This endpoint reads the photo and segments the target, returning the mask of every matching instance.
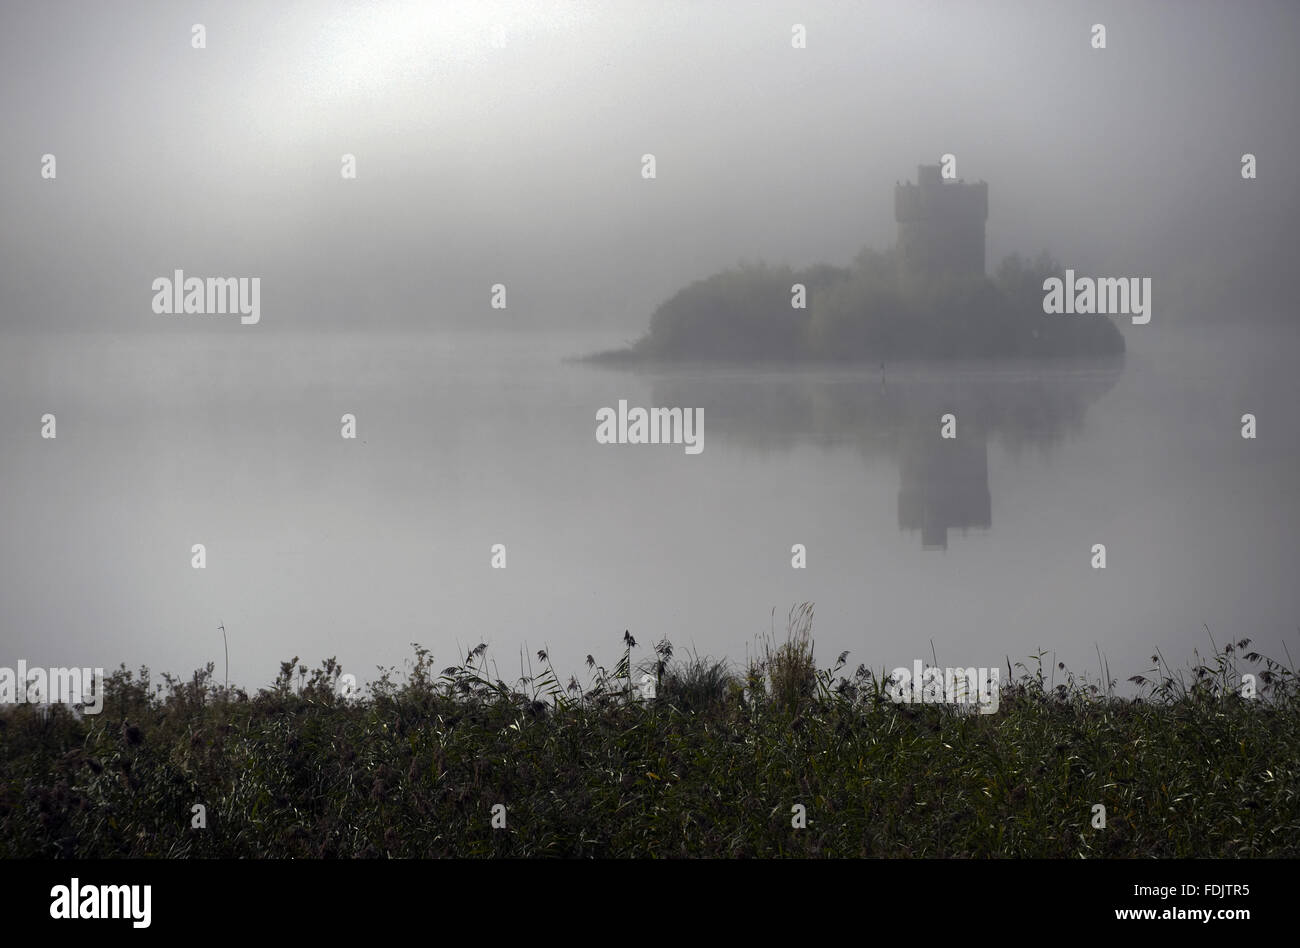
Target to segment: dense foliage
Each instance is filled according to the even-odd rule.
[[[640,665],[631,635],[613,672],[590,662],[592,683],[560,685],[545,651],[537,655],[544,669],[509,686],[490,673],[485,645],[440,675],[420,647],[400,686],[386,673],[359,699],[339,696],[339,666],[329,660],[313,673],[286,661],[274,686],[254,696],[213,685],[210,665],[187,682],[119,669],[110,679],[104,713],[83,717],[21,705],[0,714],[0,855],[43,857],[836,856],[1258,857],[1300,855],[1300,724],[1293,672],[1234,644],[1182,675],[1161,666],[1151,679],[1135,676],[1140,698],[1115,698],[1111,682],[1090,682],[1036,661],[1002,684],[1000,708],[993,714],[964,713],[957,706],[895,704],[885,695],[883,677],[864,668],[841,676],[845,660],[816,669],[806,610],[793,614],[792,635],[741,672],[707,659],[674,660],[665,641]],[[1242,698],[1238,660],[1261,663],[1259,696]],[[654,699],[637,698],[643,672],[659,682]],[[807,807],[807,828],[791,827],[794,805]],[[505,805],[506,828],[492,828],[494,805]],[[1095,804],[1106,806],[1106,828],[1093,828]],[[194,828],[194,804],[205,807],[206,828]]]
[[[864,250],[850,269],[822,265],[799,271],[786,266],[742,265],[691,284],[662,304],[652,316],[649,332],[627,353],[631,358],[721,360],[789,359],[860,360],[1111,355],[1124,351],[1124,341],[1113,316],[1049,316],[1043,313],[1043,281],[1064,271],[1046,254],[1031,262],[1014,255],[1003,260],[992,278],[981,276],[950,277],[907,288],[899,283],[894,250],[882,253]],[[792,307],[792,288],[797,283],[806,287],[806,307]]]

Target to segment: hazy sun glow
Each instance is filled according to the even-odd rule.
[[[445,78],[483,65],[494,55],[504,55],[511,44],[528,41],[542,31],[568,30],[571,16],[557,17],[555,8],[533,3],[420,2],[416,0],[388,0],[378,3],[345,7],[310,33],[306,51],[308,92],[318,97],[372,96],[406,82]]]

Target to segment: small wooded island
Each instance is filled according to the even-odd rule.
[[[595,354],[589,358],[598,362],[816,360],[869,361],[909,359],[1000,358],[1113,355],[1125,351],[1123,335],[1108,317],[1045,315],[1043,282],[1063,269],[1045,253],[1032,261],[1015,254],[1003,260],[991,278],[985,273],[986,184],[943,180],[936,165],[918,167],[918,183],[896,185],[897,245],[884,252],[863,249],[850,267],[823,265],[797,270],[787,266],[741,265],[690,284],[658,307],[646,335],[628,348]]]

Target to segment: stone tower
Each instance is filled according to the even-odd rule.
[[[906,183],[896,186],[895,197],[900,278],[904,285],[922,285],[946,274],[963,275],[983,275],[985,271],[985,224],[987,217],[987,184],[983,182],[969,184],[959,181],[943,181],[939,165],[920,165],[916,184]]]

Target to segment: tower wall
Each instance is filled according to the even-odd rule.
[[[939,166],[919,166],[917,184],[906,183],[896,187],[895,212],[898,225],[898,247],[901,276],[908,281],[927,281],[949,274],[983,275],[986,269],[985,250],[985,226],[988,204],[986,183],[942,182]]]

